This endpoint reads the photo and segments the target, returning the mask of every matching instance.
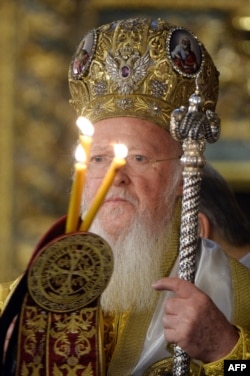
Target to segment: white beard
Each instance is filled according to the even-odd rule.
[[[160,275],[160,268],[165,252],[167,252],[167,238],[166,233],[160,238],[150,234],[147,229],[137,222],[131,228],[125,239],[121,241],[117,240],[112,242],[99,226],[97,220],[91,231],[98,234],[106,240],[112,248],[114,257],[114,270],[110,281],[106,289],[103,293],[101,299],[101,304],[104,312],[125,312],[133,307],[134,310],[139,311],[149,308],[150,297],[155,293],[152,287],[152,283],[163,276]]]
[[[103,229],[97,216],[93,224],[90,229],[90,231],[100,236],[108,242],[113,252],[114,258],[114,270],[110,281],[101,298],[101,304],[104,312],[116,312],[120,313],[125,312],[132,308],[136,311],[141,311],[149,307],[152,294],[156,294],[152,287],[153,282],[163,277],[160,273],[160,267],[163,261],[166,256],[167,248],[171,234],[171,227],[169,219],[171,216],[169,211],[167,220],[157,226],[157,234],[154,230],[155,224],[145,212],[143,216],[136,216],[129,229],[128,228],[115,239],[108,234]],[[174,199],[172,205],[174,208]]]
[[[160,223],[155,220],[146,209],[141,213],[134,216],[133,221],[129,227],[121,228],[118,235],[110,234],[105,231],[97,214],[89,231],[98,235],[108,242],[113,252],[114,258],[114,270],[110,281],[101,298],[101,304],[104,312],[115,312],[120,313],[128,311],[133,307],[133,311],[142,311],[149,308],[151,301],[153,304],[152,294],[156,294],[152,287],[153,282],[163,277],[160,270],[163,260],[166,260],[166,255],[171,236],[171,221],[177,197],[176,192],[180,174],[173,174],[172,187],[169,186],[167,192],[163,198],[159,199],[159,209],[162,205],[166,205],[166,216]],[[115,215],[118,219],[118,212],[124,210],[119,207],[114,209],[114,213],[110,212],[109,216]],[[124,192],[123,194],[129,201],[134,200]],[[108,195],[112,197],[112,188]],[[119,191],[121,196],[123,193]]]

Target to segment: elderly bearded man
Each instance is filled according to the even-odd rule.
[[[195,285],[178,277],[178,256],[180,224],[180,204],[182,192],[181,144],[173,139],[169,132],[170,115],[177,107],[186,106],[198,82],[204,98],[204,111],[215,109],[218,91],[218,73],[208,53],[195,36],[185,29],[171,25],[164,21],[138,18],[110,23],[87,33],[80,44],[70,66],[69,81],[73,104],[78,114],[87,117],[94,123],[95,129],[91,151],[82,207],[83,212],[88,209],[112,160],[114,143],[125,143],[128,148],[127,164],[117,172],[111,188],[90,229],[92,233],[99,235],[109,243],[114,255],[114,269],[110,282],[100,298],[104,325],[103,346],[105,359],[98,360],[106,364],[104,374],[114,376],[164,375],[173,353],[171,344],[178,344],[194,361],[193,374],[223,375],[223,359],[245,359],[249,357],[250,347],[249,337],[250,321],[249,271],[235,260],[231,259],[215,244],[202,241],[197,252]],[[197,60],[196,72],[189,74],[176,65],[171,54],[181,37],[189,37]],[[88,51],[88,60],[81,61],[81,50]]]

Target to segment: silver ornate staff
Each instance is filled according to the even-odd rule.
[[[196,88],[195,93],[190,96],[188,109],[182,106],[171,113],[170,131],[174,139],[183,143],[183,149],[184,153],[181,158],[181,162],[183,166],[183,178],[184,182],[182,204],[181,228],[180,239],[179,266],[179,277],[193,283],[195,278],[195,270],[196,252],[198,240],[198,218],[199,204],[200,188],[202,169],[206,162],[203,154],[205,149],[205,142],[213,143],[218,140],[220,133],[220,120],[217,114],[210,110],[202,111],[204,100],[200,93],[196,80]],[[173,371],[173,376],[188,376],[190,373],[190,360],[189,355],[176,345],[174,354]]]

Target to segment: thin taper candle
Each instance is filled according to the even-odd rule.
[[[86,164],[82,162],[77,162],[74,167],[75,169],[74,179],[72,185],[69,206],[67,215],[66,226],[66,230],[65,228],[66,233],[77,231],[77,229],[80,213],[80,209],[82,197],[83,189],[85,178],[86,168]],[[83,156],[84,151],[79,144],[78,150],[75,152],[79,154],[79,146],[82,150],[80,151],[82,154],[82,159],[86,159]]]
[[[90,121],[86,118],[82,116],[81,116],[77,118],[76,124],[82,133],[79,137],[80,144],[81,144],[85,151],[86,159],[86,164],[87,164],[89,160],[89,156],[90,150],[92,143],[92,137],[94,133],[94,127]]]

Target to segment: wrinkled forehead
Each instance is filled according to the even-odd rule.
[[[100,148],[104,149],[111,147],[116,143],[124,143],[130,151],[141,150],[155,155],[157,153],[162,154],[174,151],[181,152],[181,145],[171,137],[170,133],[155,123],[143,119],[130,117],[121,117],[117,118],[104,119],[95,123],[95,132],[93,138],[93,150]]]

